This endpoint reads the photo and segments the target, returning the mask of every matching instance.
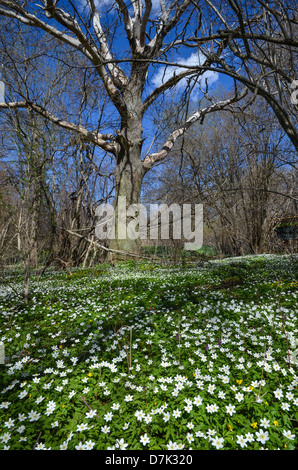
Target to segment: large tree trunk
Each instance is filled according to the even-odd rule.
[[[140,237],[133,239],[127,234],[124,239],[124,234],[119,233],[118,226],[119,221],[119,197],[126,198],[126,209],[133,204],[140,204],[142,182],[145,172],[141,159],[141,153],[143,138],[142,120],[141,109],[141,90],[136,82],[134,87],[127,91],[126,101],[127,107],[127,114],[122,121],[122,128],[118,135],[119,149],[117,157],[117,162],[115,174],[115,195],[114,204],[115,226],[115,238],[110,240],[109,249],[126,252],[129,259],[128,253],[135,255],[140,255],[140,250],[141,242]],[[126,256],[114,251],[111,254],[112,259],[125,259]],[[131,223],[134,216],[127,217],[127,224]],[[120,219],[124,212],[120,211]]]
[[[129,152],[125,152],[122,160],[117,164],[115,176],[116,183],[114,207],[115,223],[115,238],[110,240],[109,247],[113,250],[117,250],[136,255],[140,254],[140,237],[133,239],[130,237],[126,229],[126,235],[120,231],[119,222],[125,223],[122,218],[124,216],[123,207],[123,199],[120,203],[120,199],[125,197],[126,206],[125,210],[133,204],[140,204],[141,188],[143,176],[143,172],[140,159],[131,158],[131,154]],[[120,253],[112,252],[112,258],[123,259]],[[126,216],[126,225],[131,222],[133,217]]]

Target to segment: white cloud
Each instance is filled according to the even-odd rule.
[[[159,68],[159,69],[153,77],[151,81],[156,88],[160,86],[176,74],[183,72],[183,71],[187,69],[178,65],[176,66],[163,66]],[[175,63],[187,66],[198,66],[204,62],[204,57],[199,55],[197,53],[193,53],[189,58],[185,59],[181,59]],[[218,80],[218,73],[216,72],[206,71],[199,79],[203,89],[205,86],[205,79],[208,79],[208,85],[212,84]],[[187,82],[187,78],[184,78],[175,86],[181,89],[186,87]]]

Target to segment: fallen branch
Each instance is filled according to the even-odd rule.
[[[85,240],[92,244],[98,248],[108,252],[110,252],[125,255],[134,257],[152,260],[153,259],[159,259],[145,256],[144,255],[127,252],[125,251],[112,249],[105,246],[101,245],[94,241],[82,235],[72,231],[63,227],[61,228],[70,234],[76,236]]]

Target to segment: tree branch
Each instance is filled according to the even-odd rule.
[[[45,15],[56,20],[60,24],[65,27],[74,34],[74,37],[67,34],[51,25],[25,10],[25,8],[12,0],[1,0],[1,4],[6,8],[0,8],[0,14],[17,20],[26,25],[34,26],[69,45],[82,53],[91,61],[99,75],[108,93],[110,98],[120,114],[124,112],[125,106],[120,94],[113,81],[106,71],[102,63],[104,59],[94,44],[92,45],[77,23],[76,19],[61,9],[56,7],[56,2],[53,3],[52,0],[46,0]]]
[[[45,118],[49,120],[60,127],[74,132],[78,134],[86,140],[91,142],[95,144],[105,151],[106,151],[115,155],[117,150],[116,142],[111,142],[114,140],[114,136],[110,134],[101,134],[97,132],[88,131],[85,127],[61,119],[51,113],[45,109],[41,106],[30,101],[21,101],[23,102],[0,103],[0,109],[21,108],[27,108],[31,109]]]
[[[162,161],[167,157],[174,146],[176,140],[186,132],[195,122],[202,121],[207,114],[224,109],[228,106],[242,99],[248,92],[247,88],[244,88],[240,94],[235,93],[235,96],[229,99],[215,103],[201,110],[199,110],[189,117],[185,123],[171,133],[159,152],[154,153],[147,155],[143,161],[143,167],[146,172],[152,168],[155,164]]]
[[[118,88],[122,89],[127,84],[128,80],[121,68],[116,65],[114,61],[104,33],[101,25],[99,13],[95,5],[94,0],[87,0],[90,8],[94,29],[95,33],[100,45],[100,49],[101,55],[103,60],[109,61],[108,69],[114,83]]]

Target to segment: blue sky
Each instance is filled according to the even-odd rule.
[[[154,64],[149,66],[148,83],[144,94],[144,98],[156,88],[169,79],[174,73],[178,73],[185,70],[182,65],[196,66],[204,61],[204,56],[198,53],[197,48],[188,48],[183,46],[173,50],[167,55],[168,61],[174,63],[181,64],[181,67],[175,66],[169,66]],[[218,73],[211,72],[207,72],[199,78],[203,89],[205,88],[205,78],[208,78],[208,85],[211,92],[216,91],[218,85],[221,89],[230,88],[233,83],[230,78]],[[113,40],[113,49],[118,58],[126,58],[130,57],[129,50],[130,49],[124,28],[119,25]],[[116,11],[113,7],[114,0],[96,0],[96,4],[100,13],[102,25],[112,25],[117,18]],[[152,142],[152,140],[157,128],[151,124],[150,112],[145,115],[143,123],[145,141],[143,150],[144,154]],[[177,85],[166,93],[164,104],[166,106],[167,100],[173,99],[177,102],[183,94],[188,80],[184,78]],[[191,101],[191,105],[196,107],[203,96],[198,85],[192,90]],[[161,11],[160,6],[160,0],[152,0],[153,6],[150,17],[157,19]],[[87,0],[79,0],[82,11],[88,8]],[[172,31],[167,39],[170,43],[175,37],[176,31]],[[120,66],[125,70],[129,70],[129,64],[124,63]],[[133,17],[133,7],[129,6],[129,12]],[[172,0],[166,0],[166,3],[172,3]],[[125,0],[125,4],[129,5],[129,2]],[[169,132],[173,130],[169,128]],[[197,25],[194,23],[193,27]]]
[[[154,88],[159,86],[171,77],[174,73],[178,73],[186,69],[170,66],[156,65],[149,68],[149,88],[147,92],[151,92]],[[198,65],[203,62],[204,57],[197,52],[195,48],[189,49],[181,46],[177,51],[173,51],[168,58],[169,62],[193,66]],[[112,18],[117,16],[113,14],[117,10],[112,6],[115,4],[114,0],[95,0],[95,3],[101,16],[101,20],[103,25],[109,18],[112,24]],[[208,78],[208,85],[211,86],[219,83],[223,86],[230,87],[232,83],[229,78],[214,72],[206,72],[202,77],[201,84],[204,89],[205,78]],[[114,49],[120,57],[125,56],[125,51],[129,50],[129,46],[124,28],[121,28],[114,39]],[[160,0],[152,0],[152,9],[150,19],[158,19],[161,11]],[[183,78],[176,88],[177,91],[183,91],[188,80]],[[81,10],[88,9],[88,4],[87,0],[78,0]],[[125,1],[129,8],[130,15],[133,16],[133,8],[131,2]],[[194,98],[198,96],[198,86],[193,93]],[[171,4],[173,0],[165,0],[165,4]],[[175,32],[170,32],[171,36],[168,40],[172,39]],[[123,65],[124,69],[128,65]]]

